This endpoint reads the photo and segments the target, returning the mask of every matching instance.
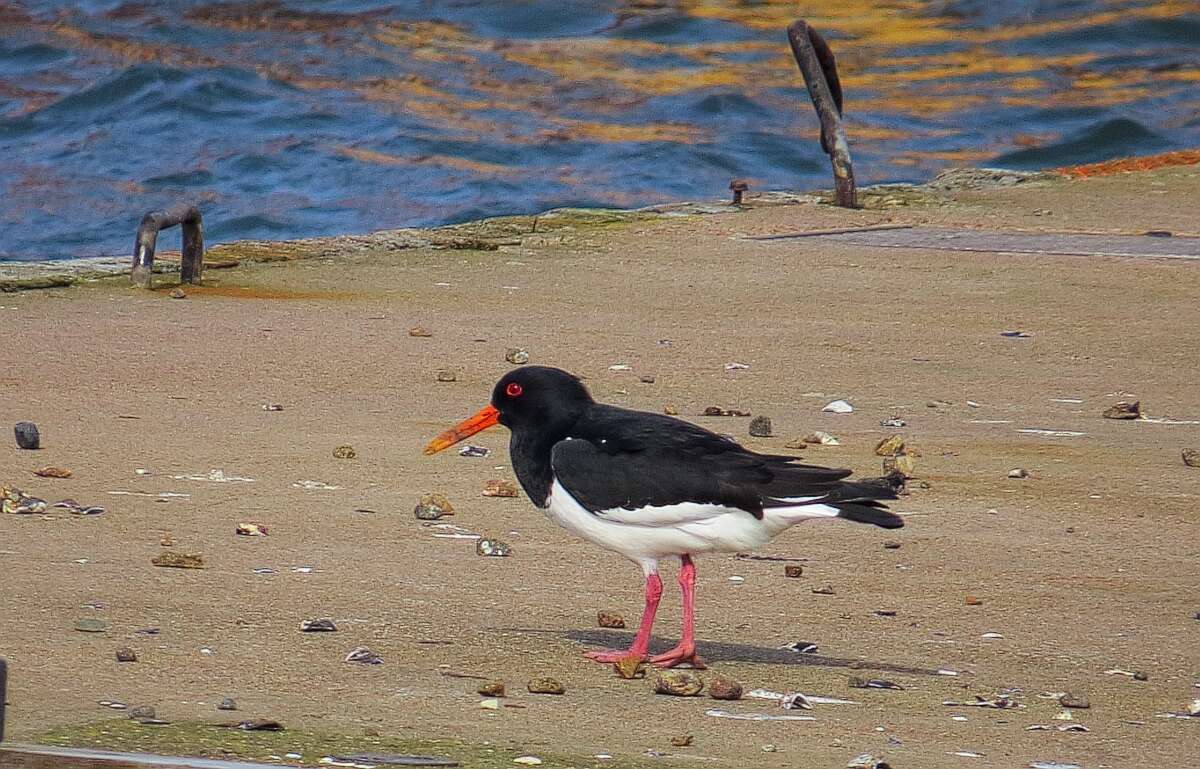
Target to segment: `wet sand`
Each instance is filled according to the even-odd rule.
[[[663,765],[840,767],[862,752],[908,767],[1026,766],[1033,760],[1120,767],[1181,765],[1194,756],[1199,723],[1158,717],[1200,696],[1198,470],[1182,464],[1180,449],[1200,446],[1200,425],[1101,419],[1112,402],[1140,398],[1149,416],[1200,421],[1197,261],[875,249],[812,239],[761,242],[743,236],[880,223],[922,222],[999,229],[1194,233],[1200,174],[1191,168],[960,191],[881,211],[841,211],[812,203],[546,230],[494,251],[382,250],[210,272],[182,301],[129,288],[122,279],[0,296],[6,367],[0,375],[0,422],[37,421],[45,448],[35,453],[0,446],[0,480],[52,501],[65,497],[109,508],[101,517],[0,516],[0,653],[10,661],[9,738],[32,740],[49,728],[111,717],[99,700],[154,705],[161,719],[229,720],[213,706],[229,695],[250,715],[335,733],[446,737],[569,756],[587,766],[596,752]],[[805,559],[802,579],[785,579],[782,563],[713,555],[698,560],[699,647],[714,669],[754,687],[852,699],[859,705],[817,705],[812,722],[738,722],[705,715],[708,709],[777,714],[771,702],[665,698],[580,656],[595,643],[626,643],[631,633],[596,629],[597,609],[619,609],[632,627],[640,610],[640,574],[632,564],[570,537],[522,499],[482,498],[484,480],[512,477],[502,428],[477,436],[490,458],[420,455],[430,436],[484,404],[510,346],[584,376],[597,399],[656,412],[673,403],[683,416],[769,451],[819,428],[840,437],[841,446],[804,449],[805,460],[879,474],[880,420],[897,414],[919,455],[910,493],[895,505],[909,525],[897,533],[846,523],[801,526],[779,537],[763,553]],[[510,542],[512,558],[479,558],[470,540],[437,538],[411,514],[419,495],[442,491],[457,508],[449,523]],[[441,676],[440,669],[506,680],[516,708],[480,710],[474,680]],[[748,438],[746,419],[698,417],[711,404],[771,416],[777,438]],[[1058,732],[1058,703],[1039,694],[1085,693],[1092,706],[1073,714],[1089,733]],[[151,567],[167,531],[179,552],[203,552],[203,571]],[[676,640],[678,604],[670,565],[657,635],[663,648]],[[942,705],[1010,691],[1022,707],[1004,710]],[[525,680],[551,674],[568,687],[562,698],[524,694]],[[849,689],[849,676],[891,678],[905,691]],[[301,619],[334,617],[338,633],[300,634]],[[377,667],[341,662],[359,644],[384,657]],[[796,639],[819,644],[816,656],[777,651]],[[267,524],[269,537],[234,536],[242,521]],[[72,469],[66,481],[32,476],[43,464]],[[107,633],[75,632],[81,618],[105,619]],[[851,401],[852,415],[820,413],[834,397]],[[191,480],[215,469],[253,481]],[[136,648],[140,662],[117,664],[115,648]],[[1147,673],[1146,682],[1104,672],[1114,668]],[[353,444],[357,459],[334,459],[339,444]],[[1023,428],[1083,433],[1066,437],[1024,433]],[[340,488],[297,488],[306,479]],[[692,733],[688,749],[669,740]]]

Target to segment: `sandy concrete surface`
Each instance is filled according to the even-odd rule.
[[[743,236],[897,221],[1012,229],[1101,231],[1194,230],[1200,175],[1194,168],[963,191],[882,211],[841,211],[811,204],[552,230],[491,251],[409,249],[215,271],[184,300],[129,288],[121,281],[0,296],[0,426],[33,419],[44,434],[38,453],[0,445],[0,480],[52,501],[67,497],[108,508],[102,516],[0,516],[0,654],[10,661],[9,736],[27,740],[52,727],[111,717],[99,700],[154,705],[165,720],[221,719],[213,703],[232,695],[247,715],[333,732],[455,737],[577,757],[582,767],[597,753],[688,766],[840,767],[865,752],[901,767],[1024,767],[1037,760],[1096,767],[1181,766],[1195,759],[1200,721],[1162,718],[1200,695],[1200,469],[1183,465],[1180,449],[1200,446],[1200,424],[1104,420],[1099,414],[1117,400],[1140,399],[1148,416],[1200,421],[1200,262],[857,248],[813,239],[761,242]],[[698,632],[713,669],[755,687],[853,699],[858,705],[817,705],[811,723],[719,720],[704,711],[780,714],[771,702],[665,698],[580,656],[595,644],[628,642],[630,632],[597,630],[597,609],[620,609],[633,627],[642,602],[637,567],[559,530],[524,499],[483,498],[484,480],[512,477],[502,427],[477,436],[491,457],[421,456],[428,438],[484,404],[509,346],[584,376],[597,399],[656,412],[673,403],[683,416],[771,452],[817,428],[839,436],[841,446],[804,449],[806,461],[879,474],[880,419],[902,416],[906,439],[920,451],[898,533],[842,522],[793,528],[762,552],[805,559],[802,579],[784,578],[783,563],[714,555],[699,559]],[[449,523],[510,542],[512,558],[476,557],[471,540],[438,538],[411,513],[421,493],[446,493],[457,508]],[[473,679],[442,676],[444,669],[507,681],[515,707],[481,711]],[[748,438],[746,419],[698,417],[711,404],[771,416],[777,438]],[[1086,694],[1092,706],[1073,715],[1088,733],[1058,732],[1060,706],[1044,693]],[[203,571],[152,567],[168,531],[178,552],[203,552]],[[671,565],[658,630],[661,647],[674,642],[680,618]],[[549,674],[567,685],[564,697],[526,695],[524,681]],[[1021,707],[1004,710],[943,705],[1008,692]],[[849,676],[891,678],[905,691],[849,689]],[[366,667],[341,661],[354,646],[367,645],[386,662]],[[299,621],[331,616],[339,632],[301,635]],[[269,537],[234,536],[242,521],[267,524]],[[796,639],[819,644],[815,656],[776,650]],[[34,477],[44,464],[72,469],[70,480]],[[834,397],[851,401],[852,415],[820,413]],[[86,617],[107,621],[104,634],[73,630]],[[135,648],[139,663],[116,663],[115,649]],[[253,481],[193,480],[214,470]],[[353,445],[357,459],[335,459],[339,444]],[[1105,672],[1144,671],[1148,681]],[[338,489],[297,488],[315,480]]]

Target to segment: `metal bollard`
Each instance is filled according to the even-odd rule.
[[[161,229],[181,225],[183,233],[180,281],[187,283],[198,283],[201,277],[204,251],[202,221],[200,209],[192,204],[179,204],[164,211],[153,211],[146,214],[139,225],[135,242],[131,279],[134,284],[149,289],[152,283],[152,271],[157,236]]]
[[[821,124],[821,145],[824,152],[831,156],[837,205],[850,208],[857,207],[855,182],[852,163],[842,121],[843,95],[833,53],[823,38],[803,20],[795,20],[787,29],[789,42]]]

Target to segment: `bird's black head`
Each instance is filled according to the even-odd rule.
[[[499,412],[498,421],[515,432],[536,431],[552,434],[560,433],[570,428],[586,409],[595,402],[577,377],[561,369],[539,366],[524,366],[508,373],[498,381],[493,390],[490,405]]]
[[[490,404],[471,417],[436,437],[425,449],[425,454],[433,454],[497,423],[503,424],[513,431],[514,437],[537,442],[554,442],[566,436],[567,432],[594,401],[578,378],[560,369],[538,366],[525,366],[512,371],[501,378],[494,388]]]

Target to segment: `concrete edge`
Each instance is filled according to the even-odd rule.
[[[534,215],[502,216],[431,228],[398,228],[357,235],[348,235],[280,241],[237,241],[214,246],[206,250],[204,269],[232,268],[242,264],[327,257],[371,250],[397,251],[413,248],[496,250],[503,245],[519,245],[522,236],[564,229],[574,229],[687,216],[704,216],[733,213],[741,210],[730,203],[706,202],[684,202],[655,205],[636,209],[572,208],[554,209]],[[131,271],[131,257],[106,256],[48,261],[0,261],[0,293],[62,287],[128,275]],[[863,188],[858,192],[864,208],[886,208],[896,196],[924,198],[941,197],[958,190],[1010,186],[1014,184],[1061,179],[1061,175],[981,168],[948,170],[925,184],[882,184]],[[799,193],[784,191],[748,193],[742,208],[832,203],[832,192]],[[156,260],[154,273],[178,273],[178,253],[162,252]]]

